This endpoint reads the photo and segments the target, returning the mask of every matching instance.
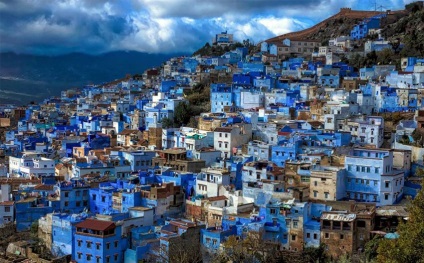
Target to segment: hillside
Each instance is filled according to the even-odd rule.
[[[383,26],[382,33],[386,39],[392,42],[397,42],[404,43],[404,47],[400,55],[403,56],[424,56],[424,7],[417,4],[411,4],[406,6],[409,14],[396,20],[392,23],[389,23]]]
[[[362,11],[352,10],[349,8],[341,8],[339,12],[332,16],[309,28],[299,31],[287,33],[270,39],[266,40],[268,42],[277,41],[281,41],[285,39],[285,38],[300,39],[323,40],[327,40],[331,37],[335,37],[340,35],[344,35],[348,34],[354,25],[360,21],[365,18],[371,17],[382,13],[377,11]]]

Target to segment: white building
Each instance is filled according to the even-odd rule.
[[[54,160],[42,157],[36,154],[25,154],[21,157],[9,157],[9,174],[11,175],[15,174],[21,177],[28,177],[33,176],[37,177],[44,176],[54,176],[55,172],[55,164]]]
[[[244,164],[242,172],[242,179],[243,183],[248,182],[256,182],[259,180],[283,180],[284,174],[284,169],[279,167],[272,162],[267,160],[263,161],[259,161],[251,162]]]
[[[9,223],[14,222],[14,201],[5,201],[0,203],[0,225]]]
[[[337,130],[339,126],[338,127],[339,122],[346,119],[351,113],[350,105],[345,103],[338,102],[332,101],[328,101],[326,107],[327,105],[326,110],[324,110],[325,114],[324,115],[324,129],[327,131],[333,131]]]
[[[196,194],[205,196],[206,197],[214,197],[222,195],[219,190],[220,190],[221,186],[226,186],[230,184],[230,173],[227,169],[213,168],[203,168],[198,175],[196,182]]]
[[[345,119],[345,123],[342,126],[342,130],[351,133],[352,137],[352,142],[362,145],[372,145],[378,148],[383,144],[384,138],[384,120],[382,117],[374,116],[370,116],[363,119],[358,119],[350,121]]]
[[[227,31],[225,31],[218,34],[216,34],[212,41],[213,44],[220,46],[227,46],[233,44],[233,34],[228,34]]]
[[[235,125],[224,127],[219,127],[214,130],[214,148],[222,152],[221,157],[227,159],[233,155],[235,148],[247,143],[251,140],[252,136],[252,124],[238,124],[240,125]]]

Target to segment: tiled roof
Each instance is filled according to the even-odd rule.
[[[0,205],[1,206],[9,206],[14,205],[14,201],[3,201],[5,202],[1,202]]]
[[[53,185],[48,185],[40,184],[38,185],[37,185],[33,188],[36,190],[53,190]]]
[[[124,130],[117,134],[120,135],[127,135],[134,134],[138,132],[138,130],[124,129],[126,130]]]
[[[224,196],[217,196],[215,197],[211,197],[207,199],[210,201],[215,201],[228,200],[228,198]]]
[[[231,132],[232,128],[233,127],[218,127],[213,131],[218,132]]]
[[[115,228],[116,226],[114,222],[110,221],[105,221],[93,219],[86,219],[86,220],[76,225],[77,228],[83,228],[95,230],[100,231],[104,231]]]

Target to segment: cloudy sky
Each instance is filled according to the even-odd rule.
[[[72,52],[81,52],[93,54],[119,50],[133,50],[152,53],[192,52],[212,40],[213,35],[224,30],[234,34],[236,40],[250,39],[256,42],[281,34],[306,28],[338,12],[341,6],[361,10],[374,10],[374,2],[392,10],[401,9],[413,0],[266,0],[103,0],[0,0],[0,51],[14,51],[20,53],[47,54],[62,54]]]

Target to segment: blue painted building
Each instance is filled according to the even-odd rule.
[[[301,141],[297,140],[295,141],[291,141],[285,140],[278,143],[280,144],[277,145],[273,145],[271,149],[271,161],[275,163],[276,165],[280,167],[284,167],[287,160],[293,160],[297,159],[297,155],[301,152],[300,145],[301,147]]]
[[[211,84],[211,93],[210,97],[211,103],[211,112],[214,113],[220,112],[224,112],[224,107],[227,106],[232,106],[234,101],[231,87],[226,85],[227,84]]]
[[[404,182],[404,172],[393,168],[393,150],[387,149],[378,149],[354,148],[351,153],[345,157],[345,167],[347,171],[346,190],[346,194],[347,198],[359,201],[371,202],[375,202],[379,205],[391,205],[402,199]]]
[[[90,185],[85,183],[85,181],[80,179],[72,179],[68,182],[60,182],[54,187],[56,192],[58,194],[60,205],[60,211],[68,213],[80,213],[84,211],[89,209],[89,204],[90,198],[89,193]]]
[[[16,219],[16,229],[18,232],[30,230],[32,224],[37,221],[42,217],[49,213],[53,213],[53,208],[48,206],[45,198],[27,197],[28,198],[23,198],[15,203]]]
[[[111,221],[106,221],[94,219],[87,219],[75,225],[77,226],[73,245],[74,250],[71,258],[77,262],[90,262],[119,263],[124,261],[124,252],[126,249],[126,239],[121,237],[121,226]]]
[[[123,158],[129,162],[132,171],[146,171],[150,168],[152,167],[152,159],[157,154],[153,151],[149,150],[141,150],[139,151],[131,151],[133,152],[125,151],[120,151],[119,154],[123,156]]]
[[[228,238],[230,236],[234,236],[237,234],[237,230],[236,226],[231,226],[229,229],[225,230],[222,229],[222,227],[210,227],[205,229],[201,229],[201,235],[200,239],[201,243],[204,247],[210,251],[217,251],[220,247],[221,244],[225,242]]]
[[[84,213],[80,214],[75,214],[71,215],[67,214],[52,214],[52,245],[51,249],[54,254],[60,256],[69,255],[73,255],[75,251],[75,245],[74,247],[76,229],[75,225],[81,222],[86,219],[88,215]]]
[[[364,38],[368,35],[370,29],[378,29],[380,26],[380,17],[374,17],[370,18],[367,18],[358,24],[354,26],[350,33],[350,36],[352,40],[358,40]]]
[[[143,226],[141,227],[133,228],[131,231],[131,240],[130,244],[128,248],[125,252],[125,263],[139,262],[144,260],[148,260],[151,255],[150,252],[152,252],[155,247],[159,244],[159,234],[156,230],[154,226]]]
[[[90,201],[90,212],[93,213],[107,213],[112,211],[112,197],[113,193],[117,191],[116,187],[113,186],[109,183],[100,183],[99,188],[93,188],[89,189]]]

